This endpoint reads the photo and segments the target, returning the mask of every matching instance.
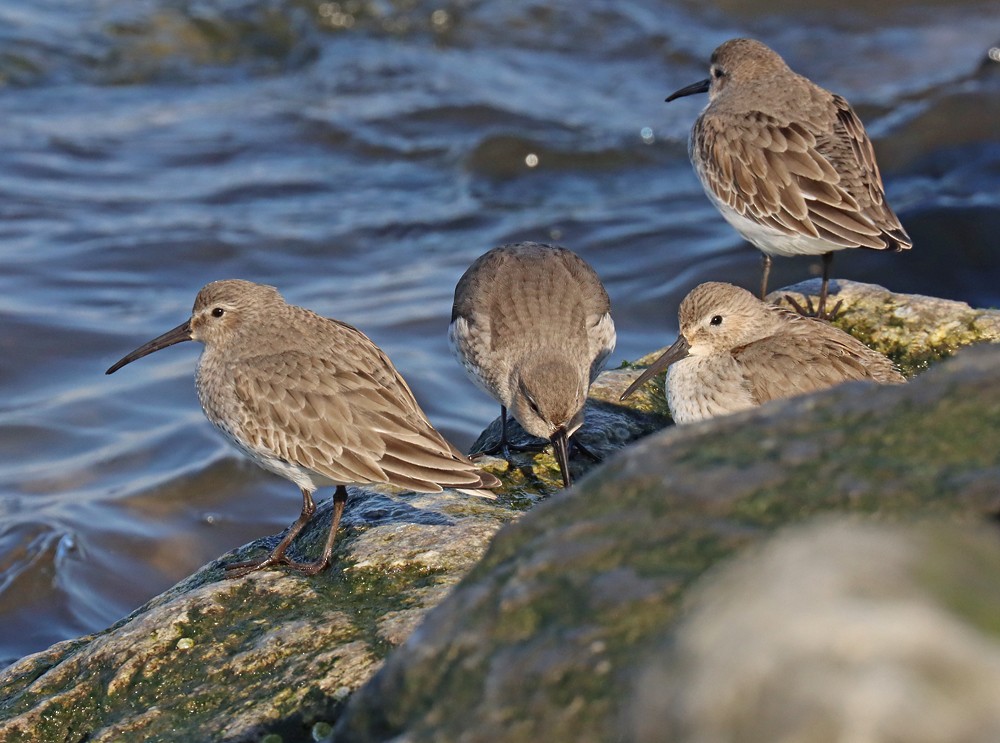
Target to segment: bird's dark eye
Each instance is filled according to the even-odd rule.
[[[710,324],[716,326],[720,325],[723,321],[723,317],[720,315],[715,315],[710,319]]]
[[[211,313],[213,317],[218,318],[223,316],[225,312],[224,308],[219,307],[215,307]]]
[[[725,76],[725,71],[721,68],[715,65],[710,68],[710,74],[713,79],[719,79]]]

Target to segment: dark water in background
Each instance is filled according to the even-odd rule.
[[[705,98],[665,105],[665,94],[705,76],[707,56],[725,38],[749,34],[770,43],[794,68],[852,100],[875,139],[890,197],[916,244],[910,255],[839,254],[833,266],[840,276],[987,305],[1000,305],[1000,64],[989,61],[990,48],[1000,45],[1000,18],[994,1],[742,0],[502,2],[448,1],[245,2],[0,0],[0,663],[107,625],[225,550],[284,527],[299,511],[298,490],[240,460],[202,417],[193,388],[196,344],[170,349],[105,378],[103,370],[127,351],[185,319],[199,286],[212,279],[238,277],[276,284],[289,300],[359,326],[390,354],[439,428],[463,447],[498,413],[449,356],[445,334],[454,284],[473,258],[496,244],[528,238],[561,242],[589,259],[607,283],[620,335],[612,366],[673,340],[678,302],[692,286],[709,278],[756,286],[759,254],[741,242],[705,199],[686,159],[686,135]],[[772,287],[805,278],[813,267],[803,259],[777,261]]]

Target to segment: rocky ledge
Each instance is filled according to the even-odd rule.
[[[23,659],[0,674],[0,740],[160,740],[289,741],[336,737],[336,741],[657,740],[669,729],[678,739],[735,740],[732,730],[752,730],[739,740],[776,740],[808,721],[824,740],[838,740],[848,703],[872,703],[879,669],[890,669],[901,690],[921,690],[910,704],[918,713],[940,714],[955,726],[918,725],[916,713],[883,714],[912,725],[859,740],[919,739],[941,729],[949,740],[994,740],[1000,575],[993,521],[1000,510],[1000,348],[970,349],[922,374],[923,368],[966,344],[1000,340],[1000,313],[925,297],[894,295],[878,287],[839,282],[836,289],[845,306],[837,323],[891,355],[915,380],[906,386],[879,388],[859,383],[696,425],[669,428],[613,455],[614,451],[670,422],[653,384],[623,407],[616,398],[639,372],[626,368],[605,373],[594,388],[582,441],[606,461],[566,493],[553,494],[559,475],[548,453],[487,462],[507,486],[496,503],[457,495],[417,496],[381,491],[353,491],[332,569],[314,579],[274,570],[225,581],[221,564],[267,550],[275,538],[254,542],[214,562],[103,632],[63,643]],[[759,547],[773,532],[821,514],[850,514],[851,521],[783,537],[774,547]],[[300,545],[305,554],[318,549],[329,521],[323,506]],[[849,624],[851,607],[863,598],[875,613],[898,622]],[[981,661],[963,680],[962,694],[946,693],[962,658]],[[848,685],[869,678],[873,693],[831,688],[838,677]],[[892,625],[907,652],[883,645]],[[738,554],[717,577],[708,569]],[[677,622],[683,602],[691,602],[687,621]],[[955,637],[966,644],[937,650]],[[815,289],[804,284],[777,294]]]

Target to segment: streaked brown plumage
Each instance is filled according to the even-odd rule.
[[[695,287],[682,302],[679,310],[680,338],[623,393],[622,400],[657,373],[667,368],[665,391],[672,417],[678,423],[687,423],[742,410],[773,400],[809,393],[849,381],[870,380],[879,383],[901,383],[906,381],[889,359],[829,323],[762,302],[744,289],[726,283],[710,282]]]
[[[771,255],[823,255],[824,277],[820,300],[820,315],[824,314],[831,252],[854,247],[895,251],[911,248],[911,240],[887,202],[873,148],[861,122],[847,101],[790,70],[780,56],[762,43],[749,39],[734,39],[721,44],[712,54],[710,78],[675,92],[667,100],[708,91],[709,102],[692,129],[690,148],[691,160],[708,196],[731,225],[764,253],[765,267],[760,296],[765,296]]]
[[[275,288],[236,279],[209,283],[198,293],[190,320],[132,352],[109,369],[108,374],[145,355],[180,341],[197,340],[206,345],[197,370],[197,389],[205,414],[236,446],[263,467],[292,481],[303,491],[303,512],[275,550],[261,561],[227,566],[231,578],[271,565],[285,564],[306,574],[316,574],[328,564],[348,484],[389,484],[419,492],[439,492],[446,487],[471,491],[499,486],[497,478],[480,470],[433,429],[406,383],[383,352],[354,327],[286,303]],[[284,553],[314,512],[312,493],[321,486],[336,486],[334,519],[322,557],[315,563],[293,562]]]
[[[499,246],[479,257],[462,276],[456,288],[449,337],[453,351],[473,381],[501,404],[502,434],[498,451],[505,448],[508,409],[529,434],[552,441],[565,486],[571,485],[566,442],[583,423],[585,401],[591,384],[615,347],[616,333],[610,313],[610,300],[596,272],[582,258],[566,248],[530,242]]]

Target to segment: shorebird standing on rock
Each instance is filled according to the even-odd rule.
[[[710,78],[680,89],[668,97],[667,101],[707,91],[710,101],[692,128],[689,147],[692,164],[709,198],[728,222],[744,237],[763,252],[761,299],[765,297],[772,256],[822,255],[823,281],[816,315],[823,318],[836,314],[836,307],[827,316],[826,305],[830,265],[834,251],[852,248],[899,251],[911,248],[911,240],[887,202],[872,144],[861,122],[847,101],[792,71],[778,54],[758,41],[739,38],[722,43],[711,56]]]
[[[610,314],[610,299],[594,269],[569,249],[531,242],[496,247],[477,259],[463,275],[456,288],[449,337],[453,351],[473,381],[501,404],[501,442],[491,454],[501,450],[508,459],[507,418],[508,410],[529,434],[551,441],[566,488],[571,484],[568,457],[568,440],[583,423],[585,403],[589,388],[615,347],[616,333]]]
[[[676,342],[640,375],[621,396],[623,400],[659,371],[666,369],[665,392],[671,415],[677,424],[689,423],[754,407],[769,401],[809,393],[849,381],[870,380],[879,383],[904,383],[905,379],[888,359],[830,323],[762,302],[744,289],[726,283],[708,282],[695,287],[681,303],[679,311],[680,334]]]
[[[227,565],[227,577],[236,577],[273,565],[284,565],[310,576],[328,567],[349,484],[387,484],[418,492],[441,492],[445,487],[493,498],[479,489],[499,487],[499,480],[478,468],[434,430],[405,382],[384,352],[356,328],[286,303],[275,288],[236,279],[210,283],[199,291],[189,320],[131,352],[106,371],[109,375],[132,361],[176,343],[195,339],[206,345],[197,369],[197,391],[206,416],[242,451],[262,467],[297,484],[304,500],[300,516],[270,554],[261,560]],[[321,557],[315,562],[296,562],[284,554],[316,510],[311,496],[320,486],[335,486],[333,519]]]

